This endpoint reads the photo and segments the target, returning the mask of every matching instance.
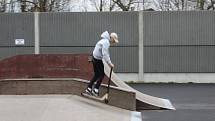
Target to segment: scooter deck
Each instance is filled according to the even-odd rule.
[[[92,95],[87,94],[83,92],[84,93],[81,93],[82,96],[92,99],[99,101],[104,101],[106,104],[109,103],[109,90],[110,86],[111,76],[113,68],[111,68],[110,73],[108,84],[107,91],[107,93],[101,97],[96,97]]]
[[[106,103],[108,103],[108,94],[103,95],[105,96],[99,97],[95,97],[95,96],[84,93],[81,93],[81,95],[87,98],[99,101],[103,102],[104,101]]]

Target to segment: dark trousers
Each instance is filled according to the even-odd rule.
[[[90,88],[92,88],[93,84],[96,82],[94,89],[95,88],[99,89],[99,88],[101,84],[105,74],[104,71],[104,66],[102,60],[95,59],[94,56],[92,60],[94,71],[94,75],[90,81],[90,82],[88,86]]]

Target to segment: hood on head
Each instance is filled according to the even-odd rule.
[[[109,31],[106,31],[102,33],[101,36],[102,38],[110,40],[110,36],[108,32]]]

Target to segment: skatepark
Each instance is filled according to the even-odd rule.
[[[112,86],[110,94],[111,99],[109,104],[105,104],[104,102],[100,102],[80,96],[80,90],[83,90],[86,85],[86,80],[77,78],[79,74],[76,75],[76,78],[51,78],[49,73],[41,73],[40,77],[29,79],[21,77],[22,76],[27,74],[25,73],[19,74],[18,70],[14,76],[12,72],[13,79],[1,79],[0,83],[1,87],[0,106],[1,106],[0,113],[0,119],[6,121],[22,120],[23,121],[54,121],[65,120],[63,121],[77,120],[86,121],[91,120],[118,121],[116,120],[131,121],[149,121],[156,120],[163,121],[170,120],[182,121],[186,120],[195,121],[199,121],[204,120],[209,121],[214,119],[213,111],[215,110],[214,105],[214,93],[207,93],[214,91],[214,84],[141,84],[126,84],[118,82],[118,85],[122,85],[120,89]],[[133,98],[135,98],[132,91],[136,91],[137,89],[140,94],[139,100],[144,101],[152,101],[133,106],[131,103]],[[140,100],[145,96],[150,96],[143,93],[153,95],[152,100]],[[16,57],[22,60],[21,57],[26,57],[30,57],[34,55],[25,55]],[[70,67],[66,66],[64,70],[61,65],[61,70],[68,71]],[[166,99],[156,98],[159,97],[168,97],[171,101]],[[57,66],[52,64],[48,70]],[[135,104],[138,98],[136,93],[136,99],[132,102]],[[32,67],[26,63],[22,62],[27,67]],[[81,55],[82,59],[88,57],[85,55]],[[45,75],[50,77],[48,78],[40,78]],[[161,107],[167,102],[167,107]],[[21,60],[18,64],[22,68]],[[118,78],[116,74],[111,78]],[[129,93],[128,89],[132,92],[128,98]],[[46,59],[41,59],[42,55],[40,55],[40,60],[48,60]],[[10,63],[10,59],[7,59],[7,63]],[[76,67],[76,71],[81,68],[80,67]],[[55,55],[51,55],[50,57],[56,57]],[[159,108],[155,106],[161,104]],[[123,85],[129,88],[123,88]],[[175,107],[177,110],[171,110]],[[30,74],[34,74],[33,70]],[[14,77],[15,76],[19,76],[21,78]],[[208,100],[208,96],[212,97]],[[145,104],[150,103],[151,106]],[[105,83],[102,87],[105,88]],[[163,110],[169,108],[170,110]],[[43,62],[39,63],[43,65]],[[7,71],[11,69],[9,67]],[[5,73],[2,70],[1,73]],[[197,115],[194,118],[193,115]],[[41,67],[37,65],[38,68]],[[45,57],[48,57],[46,54]],[[162,100],[162,102],[158,101]]]
[[[111,13],[107,12],[67,13],[46,13],[0,14],[0,108],[0,121],[106,121],[212,121],[215,119],[214,114],[215,109],[214,80],[215,76],[214,51],[214,16],[214,12],[197,12],[193,11],[189,12],[148,12],[140,11],[138,12],[115,12]],[[101,86],[100,97],[96,98],[88,97],[82,95],[94,73],[92,63],[88,62],[88,58],[100,36],[105,30],[118,33],[120,42],[116,45],[110,47],[111,59],[115,66],[112,73],[108,64],[103,60],[105,76]],[[108,93],[108,104],[103,100],[97,100]],[[110,86],[108,84],[111,73]]]
[[[1,95],[15,95],[13,96],[2,96],[2,104],[6,106],[11,104],[11,107],[15,107],[14,112],[21,110],[20,118],[27,112],[28,108],[32,108],[29,110],[36,110],[34,114],[29,113],[28,115],[38,115],[39,120],[59,120],[50,115],[57,115],[58,111],[64,111],[63,116],[60,115],[56,118],[62,118],[66,120],[72,120],[68,117],[71,115],[77,116],[76,112],[80,114],[80,110],[85,114],[82,118],[75,117],[71,119],[78,120],[92,120],[86,117],[96,118],[94,120],[115,120],[120,120],[122,115],[125,119],[124,120],[142,120],[141,113],[136,111],[145,109],[150,110],[165,110],[163,109],[176,110],[168,99],[163,99],[144,94],[130,87],[124,82],[113,72],[111,80],[113,86],[110,87],[109,99],[109,103],[107,104],[81,96],[81,92],[87,87],[87,80],[83,80],[91,74],[90,70],[92,70],[91,63],[87,62],[88,55],[84,54],[72,54],[57,55],[53,54],[49,55],[45,55],[20,55],[4,59],[0,62],[1,68]],[[110,69],[104,61],[105,68],[105,72],[108,76]],[[107,87],[104,83],[101,95],[105,93]],[[107,115],[107,117],[97,117],[92,115]],[[49,60],[55,60],[55,62],[48,63]],[[67,111],[62,107],[67,107],[68,111]],[[7,112],[9,116],[13,112]],[[113,118],[109,119],[109,117],[116,117],[116,119]],[[24,60],[33,60],[27,62]],[[71,78],[64,78],[69,76]],[[118,113],[114,112],[116,109]],[[41,62],[39,63],[33,63],[35,62]],[[25,103],[31,103],[28,105]],[[14,120],[9,118],[8,120]],[[70,63],[72,62],[76,65]],[[83,112],[86,110],[86,113]],[[40,114],[41,112],[45,113]],[[14,66],[7,66],[12,65]],[[35,78],[28,78],[33,77]],[[21,96],[14,96],[19,95]]]
[[[81,60],[86,60],[88,56],[79,54],[73,55],[55,55],[21,55],[6,59],[0,62],[2,68],[6,65],[12,65],[13,60],[21,60],[16,62],[19,66],[19,68],[24,67],[26,71],[28,67],[32,67],[30,61],[27,63],[22,60],[27,59],[29,60],[34,59],[35,61],[40,60],[40,64],[36,65],[34,70],[29,73],[29,71],[25,72],[16,70],[16,73],[9,71],[18,67],[8,67],[5,69],[0,69],[2,74],[7,73],[11,75],[10,79],[1,79],[1,99],[0,104],[2,108],[0,109],[1,120],[10,121],[18,120],[29,121],[39,121],[78,120],[86,121],[89,120],[109,120],[113,121],[117,120],[130,121],[146,121],[157,120],[162,121],[169,120],[174,120],[179,121],[188,119],[193,121],[206,119],[208,121],[214,119],[213,111],[214,113],[213,93],[208,94],[208,91],[214,92],[214,84],[130,84],[128,85],[119,81],[119,77],[114,73],[112,77],[113,82],[110,91],[110,103],[108,104],[80,96],[81,91],[86,87],[86,80],[78,78],[81,74],[83,78],[88,78],[81,73],[73,73],[74,78],[65,78],[67,75],[63,75],[59,70],[64,71],[74,71],[83,70],[81,66],[72,68],[72,65],[64,66],[58,64],[62,62],[59,58],[63,58],[64,62],[63,64],[68,64],[72,59],[77,65],[81,65],[85,67],[90,66],[88,62],[84,64],[77,64]],[[62,69],[57,68],[58,72],[54,75],[51,73],[54,72],[53,67],[58,67],[52,63],[50,65],[43,61],[59,57],[58,58],[56,64]],[[36,67],[39,69],[40,67],[46,68],[43,73],[39,73]],[[31,77],[37,73],[38,78],[23,78],[25,77]],[[106,73],[109,73],[109,68],[105,65]],[[104,88],[102,95],[105,92],[106,84],[104,84],[102,88]],[[170,99],[163,99],[157,97],[167,97]],[[57,78],[54,76],[61,76],[65,77],[63,78]],[[191,115],[198,115],[195,118]],[[208,100],[208,95],[212,98]],[[201,100],[198,96],[202,96]],[[143,98],[147,96],[147,100]],[[45,76],[48,78],[41,78]]]

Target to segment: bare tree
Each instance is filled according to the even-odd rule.
[[[120,0],[113,0],[113,2],[117,4],[119,8],[120,7],[123,11],[129,11],[130,5],[132,4],[128,4],[124,3]],[[132,3],[130,2],[134,0],[129,0],[129,3]]]
[[[100,5],[99,10],[102,11],[103,5],[103,0],[100,0]]]
[[[209,9],[215,10],[215,1],[214,0],[210,0],[210,4],[208,5],[207,10],[211,10]]]
[[[20,2],[21,6],[20,4],[21,8],[20,7],[22,13],[23,12],[36,12],[34,11],[43,12],[50,12],[57,11],[61,11],[65,10],[63,9],[67,7],[64,7],[69,5],[69,0],[20,0],[17,2]]]
[[[156,4],[156,8],[157,6],[158,10],[167,11],[172,10],[170,11],[177,10],[209,10],[215,10],[215,0],[144,0],[145,3]],[[140,3],[141,0],[112,0],[113,2],[117,4],[117,6],[121,8],[123,11],[127,11],[131,10],[131,6],[137,3]]]
[[[98,11],[112,11],[115,6],[114,2],[112,5],[111,0],[91,0],[89,1],[93,4],[91,5],[94,6],[97,12]]]
[[[6,0],[0,0],[0,12],[5,12],[6,10],[6,4],[7,6]]]
[[[176,10],[215,10],[215,0],[85,0],[89,3],[90,2],[91,4],[86,4],[78,5],[79,7],[77,8],[77,5],[72,5],[72,1],[70,0],[0,0],[0,12],[36,12],[34,11],[43,12],[53,12],[70,11],[72,6],[78,9],[86,11],[88,11],[90,7],[91,6],[95,7],[96,11],[125,11],[140,10],[144,8],[151,10],[151,9],[158,10],[166,11],[171,10],[169,11]],[[19,9],[18,11],[16,10]]]
[[[95,0],[90,0],[90,1],[97,11],[101,11],[100,10],[99,8],[100,8],[97,1]],[[100,4],[100,6],[101,6],[101,5]]]
[[[113,3],[112,0],[108,0],[110,1],[109,10],[110,11],[114,11],[112,10],[116,7],[116,3]]]
[[[197,5],[197,9],[204,10],[204,6],[205,0],[197,0],[196,5],[197,3],[196,7]]]
[[[127,11],[131,10],[133,6],[136,6],[134,4],[142,3],[145,1],[137,0],[122,0],[124,1],[120,0],[111,0],[123,11]]]
[[[31,12],[29,11],[33,12],[38,10],[36,9],[39,8],[39,7],[36,1],[24,0],[19,0],[16,2],[20,3],[20,6],[21,12]]]
[[[68,8],[69,10],[69,6],[70,0],[50,0],[52,1],[48,3],[48,7],[50,12],[58,12],[65,11],[69,11]],[[51,8],[53,9],[50,9]]]
[[[185,0],[181,0],[181,9],[184,10],[185,6],[184,8],[185,4]]]
[[[10,0],[10,1],[9,5],[10,4],[9,8],[10,12],[15,12],[15,9],[16,5],[15,7],[16,0]]]
[[[181,10],[186,10],[187,8],[187,1],[189,0],[172,0],[171,3],[172,1],[174,5],[178,11]],[[174,10],[174,9],[173,8],[173,10]]]

